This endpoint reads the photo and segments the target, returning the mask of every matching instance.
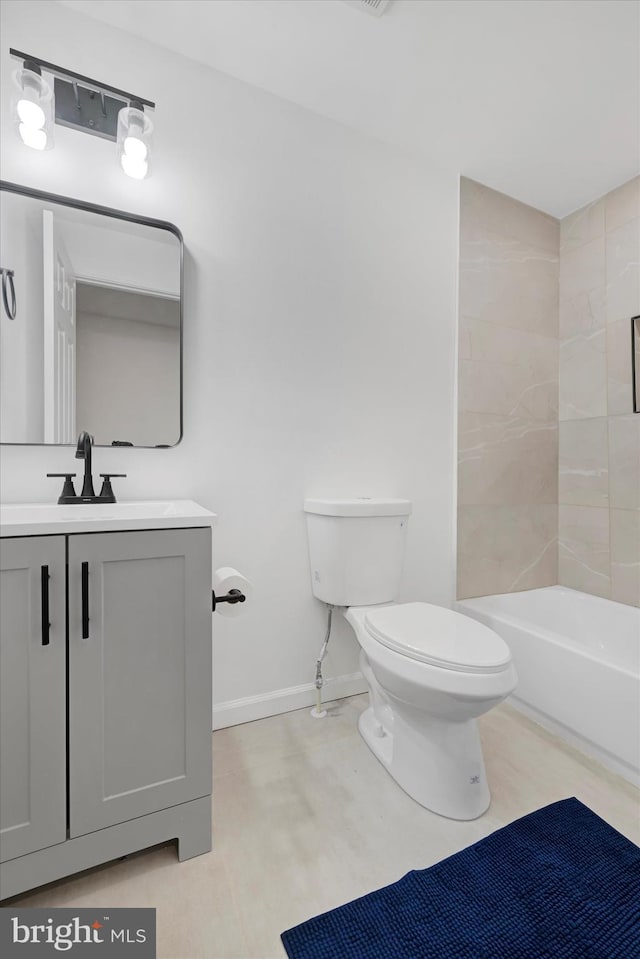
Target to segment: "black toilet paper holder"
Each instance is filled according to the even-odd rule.
[[[246,601],[246,596],[238,589],[231,589],[225,596],[216,596],[215,591],[212,590],[212,611],[215,612],[217,604],[226,603],[232,604],[243,603]]]

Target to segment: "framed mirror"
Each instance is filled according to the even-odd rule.
[[[634,413],[640,413],[640,316],[636,316],[631,318],[631,344],[632,366],[632,383],[633,409]]]
[[[81,429],[93,434],[96,444],[163,448],[176,445],[182,437],[183,242],[180,231],[170,223],[149,219],[0,181],[0,264],[2,287],[0,302],[0,441],[13,444],[74,444]]]

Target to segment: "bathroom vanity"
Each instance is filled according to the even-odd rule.
[[[216,516],[191,501],[85,506],[3,506],[0,511],[0,895],[2,899],[155,844],[176,839],[181,861],[208,851],[211,846],[211,531]]]

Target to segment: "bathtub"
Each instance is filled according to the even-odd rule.
[[[518,709],[636,785],[640,785],[640,609],[558,586],[464,600],[457,602],[458,610],[488,625],[504,638],[511,650],[518,675],[518,686],[509,701]]]

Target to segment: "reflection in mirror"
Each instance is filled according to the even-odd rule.
[[[108,445],[114,442],[146,446],[179,437],[179,365],[176,361],[180,350],[180,304],[177,298],[131,291],[101,285],[78,282],[76,289],[76,321],[77,351],[76,406],[86,423],[95,425],[94,434],[96,444]],[[135,421],[129,415],[132,409],[136,410]],[[153,402],[144,402],[148,396]]]
[[[640,316],[632,317],[631,325],[632,374],[633,408],[635,413],[640,413]]]
[[[181,440],[181,241],[167,224],[127,219],[127,215],[66,205],[65,200],[30,191],[28,195],[3,187],[0,197],[0,267],[13,271],[16,307],[14,320],[3,311],[0,332],[0,437],[4,443],[74,443],[82,428],[94,435],[96,445],[170,446]]]

